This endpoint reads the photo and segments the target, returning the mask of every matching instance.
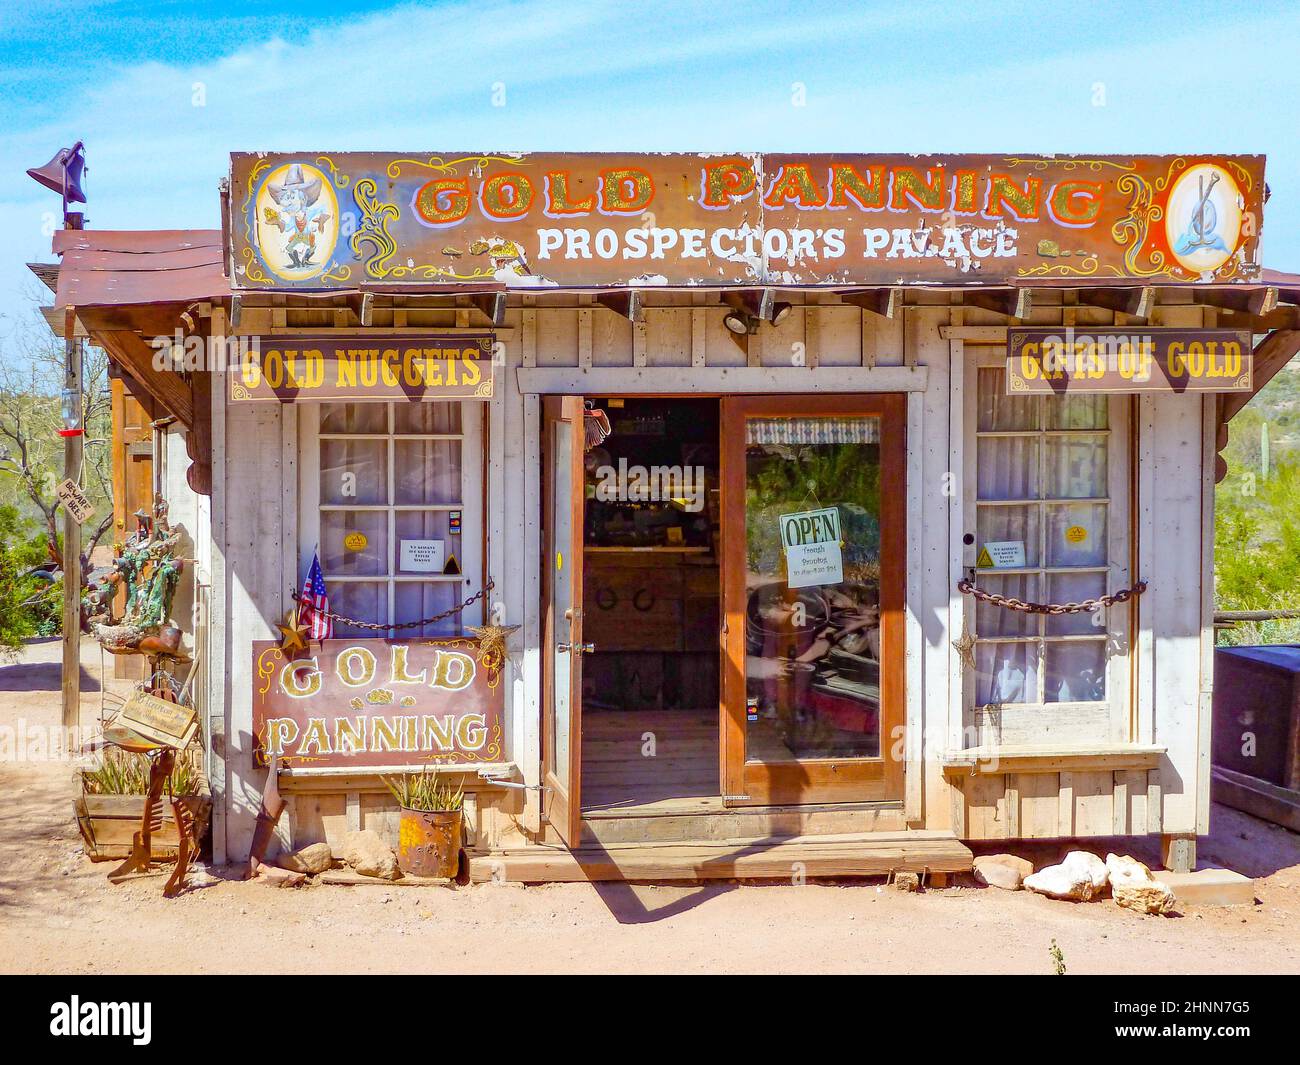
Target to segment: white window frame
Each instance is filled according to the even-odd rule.
[[[393,433],[395,407],[408,401],[346,401],[385,405],[388,433],[320,433],[321,402],[299,403],[299,575],[305,574],[320,540],[322,509],[339,512],[387,512],[387,573],[379,575],[350,575],[325,573],[326,584],[331,593],[343,583],[386,585],[389,622],[395,617],[397,587],[401,584],[449,583],[458,586],[457,604],[482,589],[484,578],[484,553],[487,541],[483,503],[485,467],[483,436],[488,415],[484,402],[447,400],[439,402],[461,403],[461,433]],[[320,505],[320,447],[322,439],[387,440],[387,500],[394,499],[395,458],[397,441],[461,440],[461,502],[444,504],[394,504]],[[396,514],[400,512],[458,511],[462,511],[461,535],[446,545],[447,554],[456,554],[461,574],[400,574],[397,565]],[[486,596],[461,613],[461,628],[484,624]],[[399,637],[412,632],[408,630],[374,631],[374,638]]]
[[[967,746],[989,747],[1058,744],[1069,746],[1130,742],[1132,694],[1130,688],[1132,636],[1131,613],[1127,604],[1109,608],[1106,619],[1106,700],[1098,701],[1010,703],[987,707],[976,706],[976,670],[963,668],[963,712]],[[1130,545],[1130,470],[1131,396],[1109,395],[1107,430],[1079,430],[1073,434],[1107,436],[1107,493],[1104,497],[1060,500],[1064,503],[1106,503],[1107,512],[1107,550],[1105,567],[1048,567],[1045,549],[1047,533],[1046,510],[1041,504],[1056,502],[1045,498],[1026,502],[1040,504],[1040,538],[1039,565],[1018,569],[977,570],[977,576],[1039,574],[1036,598],[1045,602],[1050,594],[1048,576],[1057,573],[1105,573],[1105,593],[1112,593],[1131,584]],[[979,369],[1005,369],[1005,347],[965,344],[963,404],[963,534],[977,534]],[[1038,633],[1022,637],[990,637],[988,642],[1030,642],[1039,646],[1038,681],[1040,692],[1045,679],[1045,648],[1047,644],[1095,639],[1091,636],[1045,635],[1045,617],[1038,617]],[[976,604],[971,596],[963,596],[964,630],[981,643],[976,624]],[[975,566],[980,543],[964,545],[964,572]],[[1070,431],[1039,430],[1035,432],[987,435],[1071,435]],[[1040,485],[1044,486],[1042,462],[1045,449],[1040,446]]]

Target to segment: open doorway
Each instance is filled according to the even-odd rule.
[[[582,807],[584,811],[635,811],[652,805],[719,796],[720,579],[719,404],[717,399],[592,397],[584,420],[598,436],[607,420],[609,435],[586,450],[583,586],[583,631],[594,650],[584,657],[582,687]]]

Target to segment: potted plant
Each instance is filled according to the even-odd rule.
[[[398,864],[404,874],[423,877],[455,878],[458,874],[463,835],[463,786],[454,786],[427,767],[418,773],[407,773],[396,779],[382,778],[400,807]]]
[[[87,856],[94,862],[123,859],[130,854],[134,835],[140,828],[148,782],[150,765],[146,756],[108,747],[96,767],[81,771],[81,795],[74,801],[74,811]],[[176,858],[179,845],[179,836],[169,799],[172,795],[189,806],[200,840],[206,832],[211,806],[211,798],[207,780],[200,767],[201,752],[196,747],[179,754],[162,801],[156,813],[161,826],[152,833],[151,848],[154,859]]]

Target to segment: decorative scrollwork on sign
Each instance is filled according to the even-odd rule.
[[[1139,263],[1138,258],[1146,243],[1151,226],[1163,220],[1164,208],[1154,201],[1155,193],[1163,189],[1168,179],[1158,180],[1154,186],[1135,174],[1123,174],[1115,183],[1119,192],[1131,195],[1127,215],[1112,225],[1111,236],[1123,247],[1126,272],[1130,275],[1144,277],[1168,273],[1165,255],[1159,248],[1151,249],[1148,254],[1149,267]]]
[[[344,264],[333,268],[322,275],[322,279],[329,281],[346,282],[351,276],[351,269],[349,265]]]
[[[1020,157],[1006,157],[1004,161],[1009,166],[1029,166],[1037,170],[1046,170],[1051,166],[1060,166],[1068,172],[1083,168],[1093,172],[1099,172],[1108,167],[1131,172],[1137,168],[1135,163],[1124,164],[1114,160],[1102,159],[1028,159]]]
[[[242,249],[242,257],[244,261],[244,276],[248,281],[256,283],[272,283],[273,279],[267,276],[261,268],[252,246],[247,246]]]
[[[383,279],[392,272],[391,263],[397,252],[397,243],[388,230],[389,220],[400,217],[400,210],[395,204],[379,201],[377,195],[377,184],[373,178],[363,178],[357,182],[353,190],[353,198],[362,215],[357,231],[350,236],[350,247],[357,258],[366,258],[362,248],[369,247],[374,252],[365,262],[365,270],[368,276]]]
[[[258,657],[256,665],[259,680],[263,682],[258,691],[258,695],[265,695],[269,690],[276,671],[274,665],[268,662],[268,658],[272,660],[280,660],[285,656],[279,647],[265,649]]]
[[[448,160],[440,156],[432,155],[426,160],[408,158],[396,159],[388,164],[387,171],[389,177],[395,179],[400,176],[403,164],[428,170],[441,174],[458,174],[460,165],[471,164],[473,168],[480,169],[494,162],[517,166],[528,165],[527,161],[519,157],[487,155],[471,156]]]
[[[341,189],[345,188],[349,185],[351,180],[349,176],[340,172],[332,158],[323,155],[316,158],[316,162],[325,166],[329,169],[332,180],[336,188]]]
[[[1072,276],[1086,277],[1097,275],[1099,267],[1099,260],[1095,254],[1090,254],[1080,260],[1080,266],[1065,264],[1041,264],[1031,268],[1018,271],[1019,277]],[[1116,276],[1124,276],[1123,272],[1109,264],[1104,272]]]

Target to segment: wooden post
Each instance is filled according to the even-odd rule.
[[[1175,834],[1164,834],[1162,838],[1162,862],[1165,869],[1177,873],[1191,873],[1196,867],[1196,839],[1195,835]]]
[[[62,665],[62,724],[65,729],[79,726],[80,708],[80,660],[79,656],[81,579],[80,551],[81,547],[80,525],[68,507],[63,506],[63,555],[62,560],[64,588],[62,619],[63,646]],[[64,428],[80,430],[64,437],[64,477],[79,484],[84,448],[82,398],[82,342],[75,336],[76,310],[70,305],[65,308],[65,399],[69,401],[75,421]]]

